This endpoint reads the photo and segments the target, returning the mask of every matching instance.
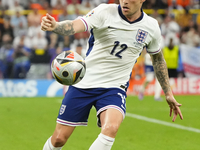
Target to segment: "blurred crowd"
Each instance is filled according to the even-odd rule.
[[[61,36],[51,32],[45,32],[40,29],[41,18],[47,13],[54,17],[57,21],[70,20],[76,19],[79,16],[85,15],[90,10],[102,3],[119,3],[119,0],[0,0],[0,73],[0,77],[5,79],[10,78],[18,79],[29,78],[52,78],[50,71],[50,64],[57,54],[70,49],[76,51],[85,58],[86,45],[90,34],[87,32],[76,34],[72,36]],[[177,46],[182,43],[196,47],[199,47],[200,39],[200,17],[199,13],[192,13],[191,10],[199,10],[199,0],[146,0],[143,7],[144,11],[156,19],[159,23],[163,37],[163,48]],[[141,69],[144,61],[141,58],[138,62],[134,70],[134,76],[143,76]],[[183,67],[182,69],[180,64],[177,68],[183,77],[184,75]]]

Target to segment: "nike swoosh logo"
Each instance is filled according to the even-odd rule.
[[[113,29],[118,29],[120,28],[116,28],[114,27],[108,26],[108,28]]]

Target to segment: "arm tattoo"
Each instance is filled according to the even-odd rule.
[[[75,31],[74,30],[72,21],[65,21],[58,23],[57,27],[52,31],[54,32],[61,35],[68,35],[66,36],[71,35],[75,34]]]
[[[165,95],[169,92],[171,91],[169,80],[168,71],[165,60],[163,56],[162,50],[161,52],[160,52],[157,54],[151,56],[154,69],[156,76],[165,94]]]

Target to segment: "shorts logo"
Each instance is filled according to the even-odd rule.
[[[143,30],[139,29],[137,33],[136,38],[137,42],[141,44],[142,43],[144,43],[148,34],[149,33]]]
[[[60,109],[59,115],[60,114],[61,115],[65,112],[66,106],[67,105],[62,105]]]
[[[117,94],[121,97],[122,101],[121,107],[125,110],[126,110],[126,99],[125,95],[124,95],[120,93]]]

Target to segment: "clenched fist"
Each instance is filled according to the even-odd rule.
[[[55,19],[51,16],[49,14],[45,14],[47,15],[43,17],[41,23],[41,30],[46,31],[53,31],[56,27],[57,23]]]

